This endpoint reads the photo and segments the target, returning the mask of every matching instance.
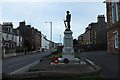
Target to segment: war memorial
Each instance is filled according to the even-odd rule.
[[[73,42],[73,38],[72,34],[73,34],[72,30],[70,29],[71,27],[70,23],[71,19],[71,15],[69,11],[67,11],[66,20],[64,20],[65,29],[64,34],[64,40],[63,42],[64,44],[62,52],[62,57],[45,58],[39,60],[41,61],[36,65],[32,67],[28,70],[22,73],[11,74],[6,76],[5,78],[11,79],[14,78],[35,78],[39,79],[38,78],[42,80],[44,78],[59,78],[74,77],[89,75],[94,75],[99,73],[101,69],[102,68],[96,65],[91,61],[85,58],[75,58],[74,55]]]

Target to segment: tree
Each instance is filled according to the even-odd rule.
[[[73,40],[73,45],[74,45],[78,44],[78,40],[74,39]]]

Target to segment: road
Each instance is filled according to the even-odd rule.
[[[109,80],[109,79],[113,79],[120,80],[120,76],[119,78],[120,74],[120,68],[119,70],[120,66],[120,55],[116,55],[110,54],[106,51],[98,51],[96,52],[85,52],[80,54],[79,57],[84,58],[86,58],[92,61],[97,65],[101,67],[102,67],[102,71],[100,73],[103,77]]]
[[[39,61],[39,59],[50,54],[50,50],[48,51],[44,51],[46,52],[32,54],[19,56],[6,59],[3,59],[2,62],[2,72],[5,73],[9,74],[13,73],[18,70],[23,68],[28,65],[33,63],[34,62]]]

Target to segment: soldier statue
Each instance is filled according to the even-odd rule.
[[[71,18],[71,14],[68,14],[71,12],[67,11],[66,20],[64,20],[65,27],[69,30],[70,30],[70,24]],[[67,22],[67,26],[66,24]]]

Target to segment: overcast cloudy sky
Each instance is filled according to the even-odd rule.
[[[105,15],[106,17],[106,8],[105,3],[101,2],[2,2],[2,22],[4,22],[8,21],[13,22],[14,26],[14,28],[18,27],[19,23],[20,22],[25,20],[26,22],[26,24],[30,24],[31,26],[36,28],[40,31],[45,35],[46,35],[49,40],[50,38],[50,25],[49,23],[45,23],[46,21],[48,22],[52,22],[53,24],[53,41],[58,42],[60,41],[60,39],[59,35],[62,35],[62,41],[63,39],[63,33],[65,29],[63,22],[63,19],[65,19],[66,11],[69,10],[72,16],[71,26],[72,26],[71,30],[73,31],[73,38],[77,38],[80,34],[84,33],[86,27],[92,22],[97,22],[97,16],[100,15]]]

